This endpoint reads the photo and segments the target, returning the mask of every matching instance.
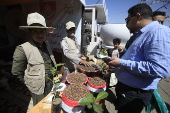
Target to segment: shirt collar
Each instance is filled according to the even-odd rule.
[[[68,38],[73,39],[75,42],[76,39],[74,35],[74,37],[70,36],[68,36]]]
[[[149,29],[152,25],[157,24],[159,24],[158,21],[154,21],[150,23],[141,29],[140,32],[142,33]]]
[[[41,45],[37,42],[36,42],[33,40],[32,40],[34,43],[38,48],[43,48],[41,47],[46,46],[45,42],[44,41],[42,45]]]

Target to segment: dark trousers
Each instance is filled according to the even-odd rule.
[[[39,102],[46,96],[50,93],[51,90],[53,85],[51,81],[47,81],[49,82],[45,83],[44,93],[40,95],[39,95],[32,93],[31,93],[33,101],[33,104],[34,106]]]
[[[126,112],[133,113],[141,113],[142,109],[143,111],[144,106],[147,106],[149,103],[151,99],[153,90],[145,90],[134,88],[131,87],[124,84],[120,82],[118,82],[116,86],[116,95],[117,97],[115,105],[118,111],[118,113],[128,113]]]

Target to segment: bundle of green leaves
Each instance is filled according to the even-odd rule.
[[[49,67],[50,69],[50,71],[53,77],[52,78],[46,77],[45,78],[50,80],[50,82],[51,80],[53,84],[53,88],[57,88],[60,84],[61,83],[60,78],[62,78],[62,75],[63,71],[57,71],[57,67],[60,66],[64,65],[64,63],[60,63],[53,66],[55,67],[53,67],[50,65],[45,63],[41,63],[40,61],[40,63],[45,65]],[[54,91],[54,93],[55,93],[55,92]]]
[[[80,99],[78,103],[83,106],[87,106],[88,109],[91,109],[92,113],[94,111],[98,113],[103,113],[103,109],[102,106],[99,105],[99,100],[101,100],[107,97],[108,95],[108,93],[104,91],[100,92],[97,96],[98,97],[93,97],[95,96],[91,93],[87,93],[87,96],[83,98]]]
[[[108,56],[107,49],[106,47],[102,47],[100,50],[99,54],[103,55]]]

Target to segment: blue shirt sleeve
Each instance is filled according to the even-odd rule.
[[[125,58],[124,60],[123,57],[120,61],[120,67],[126,68],[130,73],[142,76],[144,75],[149,77],[153,76],[162,78],[166,78],[170,76],[170,29],[166,28],[166,29],[162,26],[155,30],[152,30],[149,34],[145,35],[146,40],[144,39],[139,41],[143,41],[140,43],[143,43],[142,47],[140,47],[143,53],[143,58],[141,54],[141,56],[135,56],[133,57],[137,57],[134,61],[130,59],[129,60]],[[132,48],[129,48],[129,53],[133,51]],[[138,52],[137,50],[136,52]]]

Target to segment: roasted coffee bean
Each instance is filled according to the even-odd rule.
[[[87,66],[81,65],[80,64],[78,68],[82,69],[88,72],[96,72],[94,71],[99,70],[96,65],[93,64],[93,65],[89,67]]]
[[[102,78],[96,76],[89,79],[89,81],[90,83],[96,86],[102,86],[106,83],[105,82]]]
[[[72,100],[77,100],[77,101],[84,97],[85,97],[88,92],[88,90],[84,85],[80,84],[72,84],[68,86],[67,86],[64,91],[65,96],[69,99]]]
[[[70,73],[72,74],[68,75],[67,80],[68,82],[73,83],[79,83],[77,84],[81,83],[85,83],[87,80],[87,76],[85,74],[81,73]]]

